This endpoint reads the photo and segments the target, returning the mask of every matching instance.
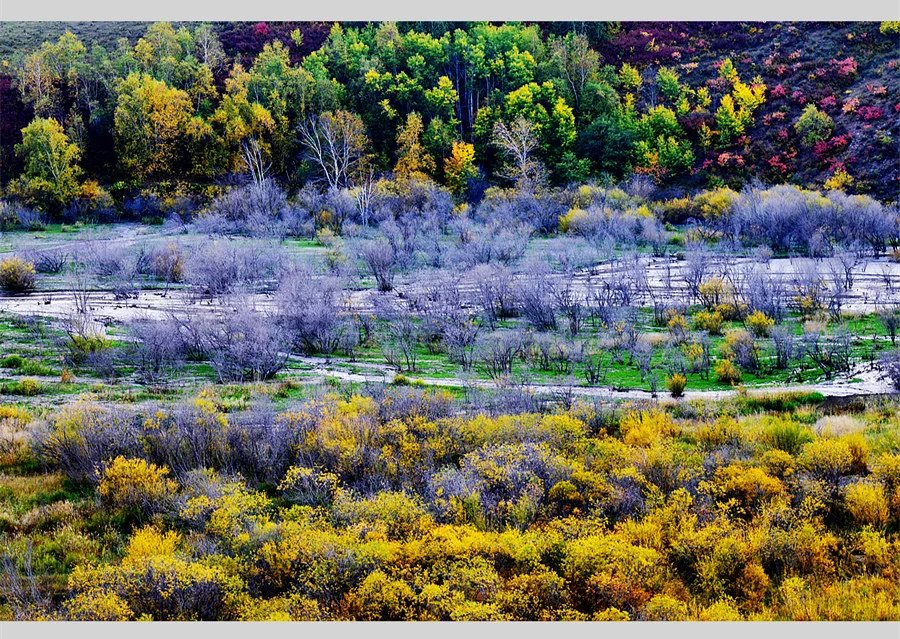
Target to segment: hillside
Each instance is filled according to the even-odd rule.
[[[871,23],[814,23],[624,23],[619,34],[599,48],[606,62],[613,64],[629,63],[650,70],[659,65],[676,65],[686,82],[692,86],[717,82],[715,64],[730,56],[748,78],[758,75],[768,88],[767,98],[747,135],[748,140],[742,166],[728,158],[738,172],[772,182],[790,180],[799,184],[820,184],[841,165],[858,181],[857,187],[895,202],[900,188],[900,163],[898,159],[900,128],[900,85],[898,36],[881,35],[877,24]],[[804,149],[792,127],[807,104],[816,104],[834,120],[834,131],[828,143]]]
[[[545,133],[539,155],[555,185],[611,177],[620,181],[634,171],[651,175],[669,196],[722,185],[738,188],[755,180],[770,184],[789,182],[812,188],[838,188],[896,202],[900,180],[897,139],[900,134],[900,83],[897,33],[882,33],[878,23],[536,23],[537,28],[496,26],[487,37],[475,23],[400,24],[396,30],[400,59],[381,47],[392,26],[345,25],[332,37],[329,23],[213,23],[227,61],[214,71],[215,90],[221,93],[233,62],[249,68],[268,42],[281,42],[292,65],[316,74],[320,60],[327,61],[315,90],[321,93],[314,101],[342,106],[361,115],[372,142],[377,171],[389,171],[395,160],[394,143],[405,113],[424,110],[428,151],[437,158],[435,178],[442,180],[442,165],[454,136],[475,144],[476,162],[491,183],[500,182],[499,157],[485,131],[498,116],[508,118],[516,86],[536,81],[528,99],[550,103],[560,97],[573,113],[574,132]],[[16,71],[23,57],[68,30],[82,40],[88,51],[97,43],[112,53],[123,36],[132,46],[148,28],[146,23],[58,23],[0,23],[0,53],[6,72],[0,75],[0,171],[6,184],[23,169],[13,149],[35,112],[17,88]],[[594,103],[581,108],[558,67],[554,44],[579,33],[597,53],[596,69],[585,87]],[[110,105],[99,110],[107,120],[86,121],[85,168],[103,183],[128,178],[116,172]],[[726,138],[719,119],[720,102],[732,89],[720,68],[727,59],[735,69],[734,81],[762,89],[759,104],[736,110],[741,121]],[[472,70],[485,83],[460,74],[458,57],[467,45],[458,36],[484,38],[482,58],[502,71]],[[286,182],[296,188],[304,179],[295,142],[276,161]],[[438,91],[438,75],[451,77],[450,111],[429,113],[427,91]],[[661,124],[651,112],[661,106],[678,119],[674,129],[657,139]],[[808,136],[797,129],[799,118],[813,107],[818,129]],[[424,67],[431,76],[422,76],[415,60],[436,53],[431,46],[444,50]],[[623,65],[640,73],[631,89],[622,84]],[[674,95],[665,95],[660,68],[674,81]],[[514,67],[518,54],[528,67],[519,81]],[[378,84],[366,75],[368,69],[385,71]],[[541,81],[554,85],[546,94],[536,92]],[[658,149],[659,139],[682,146]],[[368,57],[352,60],[354,45]],[[623,109],[626,99],[633,100],[633,113]],[[173,24],[193,31],[196,23]],[[303,38],[298,45],[291,36],[298,30]],[[553,135],[572,135],[563,143]],[[326,77],[338,83],[327,89]],[[57,107],[60,119],[69,110]],[[701,91],[710,106],[701,105]],[[313,51],[322,55],[310,63]],[[482,112],[484,125],[475,119]]]

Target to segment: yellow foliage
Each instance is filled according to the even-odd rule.
[[[878,527],[886,525],[889,515],[888,502],[883,487],[877,484],[859,482],[847,486],[844,496],[846,509],[857,525],[872,525]]]
[[[417,616],[417,597],[415,592],[406,582],[390,578],[381,571],[375,571],[366,577],[357,589],[348,596],[347,605],[354,619],[365,621],[377,621],[382,620],[399,621],[414,620]]]
[[[114,506],[121,507],[135,507],[148,508],[171,496],[177,490],[177,482],[167,478],[169,472],[168,468],[156,466],[141,459],[129,459],[119,455],[107,465],[101,474],[98,489],[100,496]]]
[[[773,319],[769,318],[763,311],[756,310],[748,316],[746,322],[748,327],[755,337],[765,337],[769,335],[775,323]]]
[[[70,618],[75,621],[128,621],[133,619],[135,615],[125,600],[117,593],[100,589],[88,590],[79,593],[66,602],[66,609]]]
[[[699,330],[705,331],[712,335],[720,335],[724,319],[718,311],[711,311],[703,310],[696,313],[693,318],[694,327]]]
[[[561,232],[566,233],[571,231],[575,231],[589,219],[589,214],[585,210],[578,208],[571,209],[565,214],[559,217],[559,227]]]
[[[740,382],[742,378],[741,370],[729,359],[720,359],[716,364],[714,368],[714,372],[718,381],[721,383],[734,385]]]
[[[802,468],[816,475],[833,478],[849,473],[853,466],[854,456],[849,442],[842,438],[822,438],[804,445],[798,461]]]
[[[671,436],[677,432],[675,424],[667,413],[655,409],[647,411],[633,411],[624,415],[620,423],[620,429],[623,436],[623,440],[628,446],[649,447],[661,438]]]
[[[148,526],[136,531],[129,540],[125,556],[123,560],[123,565],[138,563],[143,560],[154,557],[165,557],[174,555],[181,541],[180,535],[173,531],[161,532],[155,528]]]
[[[853,185],[855,181],[853,177],[843,168],[839,168],[825,181],[823,186],[827,190],[833,190],[844,191]]]
[[[708,191],[704,191],[693,198],[693,203],[700,211],[704,219],[713,221],[729,213],[734,203],[738,196],[736,192],[728,188],[718,188]]]
[[[33,264],[19,257],[8,257],[0,260],[0,288],[10,293],[21,294],[26,293],[34,289],[36,272]]]

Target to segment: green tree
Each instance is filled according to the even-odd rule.
[[[29,200],[39,206],[52,210],[58,210],[68,204],[79,193],[81,170],[78,164],[81,155],[79,147],[72,143],[57,120],[50,118],[36,118],[22,130],[22,142],[16,146],[16,152],[24,160],[24,169],[19,187]]]

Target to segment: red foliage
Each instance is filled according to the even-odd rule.
[[[835,155],[845,150],[848,146],[851,140],[851,136],[847,134],[835,136],[828,140],[823,140],[816,143],[813,148],[813,152],[816,157],[820,159]]]
[[[722,152],[717,158],[717,164],[721,167],[743,167],[745,164],[744,158],[740,154],[729,152]]]
[[[770,91],[770,98],[781,98],[787,96],[787,91],[785,87],[780,83],[774,86]]]
[[[832,60],[831,63],[835,68],[839,76],[844,77],[851,77],[857,74],[858,69],[858,65],[855,59],[851,56],[841,60]]]
[[[857,112],[864,121],[871,121],[880,119],[885,115],[884,111],[881,107],[865,105],[858,108]]]
[[[827,110],[835,108],[837,105],[837,100],[835,96],[829,95],[819,100],[819,105],[822,109]]]

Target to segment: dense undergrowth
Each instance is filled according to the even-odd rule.
[[[57,411],[3,406],[2,530],[7,546],[2,590],[4,616],[23,619],[593,619],[597,620],[895,619],[899,618],[900,432],[895,402],[874,399],[829,407],[816,395],[739,396],[725,402],[664,405],[576,404],[567,410],[522,405],[530,412],[501,414],[465,406],[438,392],[407,389],[316,396],[284,410],[238,402],[213,388],[184,403],[138,408],[77,402]]]

